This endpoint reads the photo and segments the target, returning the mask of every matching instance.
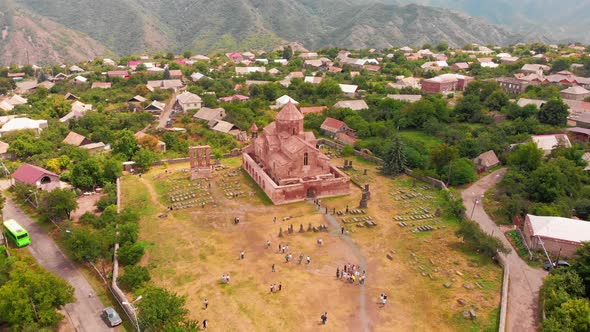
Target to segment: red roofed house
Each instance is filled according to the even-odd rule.
[[[312,113],[322,113],[326,108],[327,110],[327,106],[314,106],[312,107],[300,107],[300,110],[304,115]]]
[[[107,74],[108,77],[114,77],[129,78],[129,73],[126,71],[108,71]]]
[[[49,191],[60,188],[59,176],[56,174],[40,167],[25,163],[20,166],[12,175],[15,181],[18,182],[34,186],[38,189]]]
[[[242,161],[242,166],[275,204],[282,204],[300,201],[310,198],[326,197],[349,194],[350,190],[350,178],[338,169],[330,164],[330,159],[317,149],[317,140],[312,132],[304,132],[303,127],[304,116],[293,103],[287,103],[277,115],[275,121],[266,126],[259,135],[252,140],[252,144],[243,150]]]
[[[426,79],[422,81],[422,85],[421,87],[422,91],[429,93],[440,93],[445,94],[450,93],[456,91],[463,91],[467,84],[473,80],[473,78],[467,76],[455,74],[444,74],[430,79]]]
[[[590,142],[590,129],[578,127],[572,127],[574,128],[570,128],[566,129],[568,137],[570,138],[570,141],[574,141],[586,143],[586,142]]]
[[[169,70],[170,78],[171,79],[181,79],[183,78],[183,74],[181,70]]]
[[[219,101],[227,102],[238,101],[245,101],[251,99],[247,96],[242,95],[238,94],[235,94],[235,95],[219,98]]]
[[[331,137],[335,137],[339,133],[345,133],[352,136],[355,136],[355,130],[351,129],[342,121],[329,117],[327,117],[322,124],[320,128],[324,133],[326,135]]]

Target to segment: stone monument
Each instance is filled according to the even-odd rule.
[[[189,148],[189,153],[191,172],[191,180],[203,178],[210,178],[212,169],[210,158],[211,152],[211,147],[207,145],[205,146],[194,146]]]

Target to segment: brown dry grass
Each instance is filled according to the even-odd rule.
[[[299,225],[327,223],[310,203],[299,203],[282,206],[264,205],[258,195],[231,200],[222,196],[217,186],[212,187],[218,206],[175,211],[165,219],[156,218],[166,204],[165,193],[169,187],[162,178],[171,176],[158,167],[143,177],[129,176],[123,179],[123,205],[137,208],[142,214],[141,240],[150,243],[143,263],[150,267],[154,283],[188,296],[187,305],[193,318],[209,320],[211,331],[317,330],[320,314],[328,310],[329,320],[326,329],[337,331],[359,330],[362,325],[358,313],[360,309],[360,286],[346,284],[334,278],[336,267],[348,262],[355,265],[355,254],[338,236],[325,233],[297,233]],[[413,184],[408,178],[386,179],[377,174],[375,167],[357,160],[356,168],[369,168],[369,174],[361,180],[371,183],[372,195],[368,212],[380,226],[372,229],[347,226],[353,239],[359,246],[368,263],[367,310],[371,329],[378,331],[464,331],[494,328],[494,322],[488,322],[498,306],[501,277],[501,269],[489,261],[466,251],[454,234],[457,224],[451,220],[442,223],[443,228],[432,232],[416,234],[398,226],[391,217],[419,206],[437,207],[437,200],[396,202],[390,192]],[[284,263],[284,255],[277,253],[278,242],[288,243],[295,259],[301,252],[312,256],[312,264]],[[342,210],[347,206],[357,207],[361,192],[355,187],[351,196],[323,200],[324,205]],[[456,303],[459,298],[465,299],[468,305],[477,305],[478,320],[472,322],[460,317],[465,308]],[[295,224],[295,233],[281,239],[277,236],[280,226],[284,231],[289,223]],[[379,308],[376,301],[381,292],[388,293],[390,301],[385,308]],[[283,292],[269,294],[270,283],[282,282]],[[256,190],[248,178],[243,175],[239,177],[243,187],[250,191]],[[468,290],[462,287],[463,283],[479,281],[484,287]],[[219,279],[225,272],[231,275],[231,285],[220,284]],[[384,254],[393,248],[396,252],[393,262],[387,259]],[[451,288],[444,288],[442,284],[456,277]],[[210,301],[209,309],[203,311],[202,302],[206,298]],[[324,246],[320,248],[315,244],[318,237],[324,238]],[[246,250],[246,260],[238,260],[240,250]],[[232,223],[234,216],[240,216],[242,221],[238,226]],[[420,190],[436,198],[436,190]],[[423,277],[421,267],[435,278]],[[271,249],[264,249],[266,240],[272,240]],[[279,221],[286,216],[298,216],[288,221]],[[187,165],[169,167],[172,172]],[[276,225],[271,221],[274,215],[279,220]],[[278,272],[270,272],[274,262]],[[237,160],[228,160],[235,167]]]

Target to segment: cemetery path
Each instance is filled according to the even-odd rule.
[[[538,305],[540,288],[547,273],[540,269],[536,269],[531,267],[519,257],[514,249],[508,254],[503,256],[509,271],[509,280],[506,330],[518,332],[523,331],[536,331],[539,323],[539,310]],[[501,181],[507,170],[503,168],[492,173],[480,179],[462,192],[462,199],[470,217],[480,225],[483,231],[498,238],[509,248],[511,247],[503,232],[485,212],[482,199],[487,190]]]
[[[332,227],[331,235],[338,237],[349,247],[354,254],[361,268],[369,274],[367,260],[363,255],[358,245],[349,236],[340,234],[340,225],[337,220],[336,217],[330,214],[324,214],[324,218],[329,222]],[[361,331],[370,331],[370,320],[367,311],[367,305],[368,301],[367,296],[366,287],[360,287],[359,302],[359,308],[358,317],[360,321]]]

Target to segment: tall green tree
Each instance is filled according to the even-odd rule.
[[[71,212],[77,209],[78,205],[75,192],[68,189],[56,189],[42,194],[40,205],[39,207],[42,215],[51,220],[57,220],[70,219]]]
[[[4,275],[5,279],[0,278],[0,324],[6,324],[16,331],[27,329],[31,330],[39,330],[46,327],[54,327],[62,320],[63,316],[57,312],[60,307],[74,300],[73,294],[75,290],[63,280],[36,265],[31,259],[16,256],[6,257],[0,254],[0,275]]]
[[[172,326],[178,326],[181,322],[185,320],[188,310],[184,307],[186,300],[186,296],[180,296],[165,289],[154,287],[149,287],[143,290],[143,300],[138,302],[139,316],[139,322],[143,331],[150,332],[161,331]]]
[[[568,110],[568,106],[560,99],[552,99],[543,105],[537,115],[540,122],[546,124],[557,126],[565,126],[567,122],[567,117],[569,114]]]
[[[391,148],[384,161],[384,164],[382,169],[382,173],[386,175],[398,175],[402,173],[406,170],[407,166],[406,151],[405,146],[401,137],[399,134],[395,134],[392,139],[392,143]]]
[[[113,144],[113,153],[122,155],[126,160],[131,160],[131,159],[139,149],[139,146],[137,140],[134,135],[130,130],[125,129],[120,132],[117,137]]]
[[[521,171],[530,172],[536,169],[541,165],[544,154],[543,150],[539,149],[534,142],[519,144],[512,153],[508,157],[508,163],[512,166]]]

